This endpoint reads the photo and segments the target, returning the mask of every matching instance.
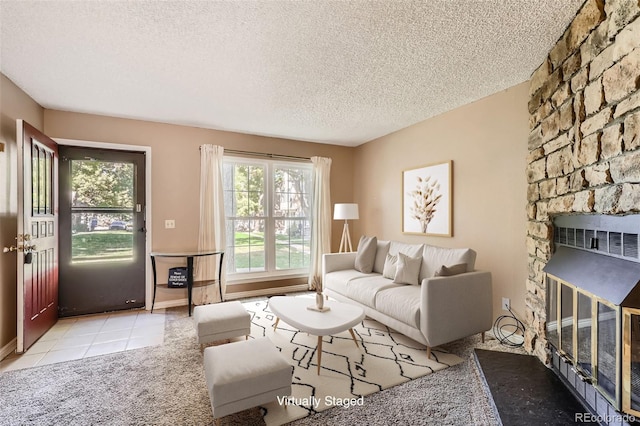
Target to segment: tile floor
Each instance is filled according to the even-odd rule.
[[[156,309],[153,314],[143,310],[118,312],[61,319],[25,353],[21,355],[14,354],[0,361],[0,372],[25,368],[67,361],[145,347],[164,344],[164,327],[165,319],[164,310]]]

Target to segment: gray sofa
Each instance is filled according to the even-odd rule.
[[[374,241],[375,258],[371,273],[362,272],[356,269],[357,252],[325,254],[323,258],[323,293],[340,301],[361,306],[369,317],[427,346],[427,354],[431,355],[431,348],[478,333],[483,333],[492,327],[492,285],[490,272],[475,271],[476,252],[470,249],[453,249],[421,244],[409,244],[393,241]],[[400,252],[413,259],[422,257],[416,285],[395,283],[393,279],[383,277],[382,272],[389,276],[384,264],[390,262],[392,256],[398,257]]]

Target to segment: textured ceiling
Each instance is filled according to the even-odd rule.
[[[354,146],[395,131],[527,80],[576,14],[584,0],[517,0],[325,1],[26,1],[0,0],[0,70],[45,108],[156,121],[300,140]]]

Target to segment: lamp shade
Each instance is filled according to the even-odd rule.
[[[334,205],[334,220],[355,220],[359,218],[358,204],[352,203],[339,203]]]

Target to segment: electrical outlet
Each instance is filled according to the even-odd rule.
[[[502,309],[506,311],[510,310],[510,299],[505,297],[503,297],[502,300]]]
[[[165,229],[174,229],[175,227],[175,220],[165,220]]]

